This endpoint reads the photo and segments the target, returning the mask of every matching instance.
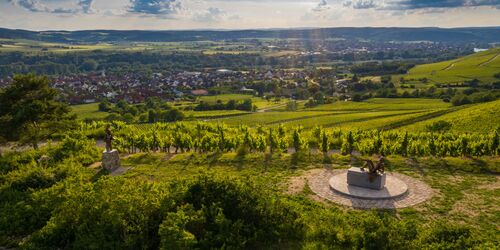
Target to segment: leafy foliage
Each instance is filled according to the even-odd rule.
[[[0,135],[10,140],[21,140],[21,142],[29,143],[36,149],[39,141],[46,138],[55,133],[70,126],[71,122],[75,117],[69,115],[69,107],[64,103],[57,101],[58,94],[56,89],[50,88],[48,78],[31,75],[18,75],[13,78],[13,83],[0,92]]]

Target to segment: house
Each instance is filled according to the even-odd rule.
[[[197,90],[193,90],[192,89],[191,94],[198,96],[204,95],[208,95],[208,91],[203,89],[195,89]]]

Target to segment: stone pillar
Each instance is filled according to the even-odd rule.
[[[112,171],[120,167],[120,161],[119,154],[117,150],[114,150],[110,151],[105,151],[103,152],[102,167],[107,170]]]

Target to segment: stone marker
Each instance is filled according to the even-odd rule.
[[[351,167],[347,173],[347,183],[350,185],[367,188],[372,189],[380,190],[384,188],[386,180],[386,176],[385,173],[379,174],[381,173],[370,173],[361,168]]]
[[[107,170],[112,171],[120,167],[120,161],[119,154],[117,150],[113,150],[109,151],[105,151],[103,152],[102,167]]]

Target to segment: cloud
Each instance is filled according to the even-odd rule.
[[[376,2],[377,1],[371,0],[346,0],[348,1],[344,1],[343,4],[346,7],[351,7],[355,9],[366,9],[375,8],[378,6]]]
[[[324,11],[329,9],[331,7],[328,4],[327,0],[320,0],[320,1],[312,10],[312,11],[319,12]]]
[[[20,7],[26,10],[33,12],[53,13],[57,14],[84,13],[92,13],[92,6],[93,0],[79,0],[74,8],[52,7],[46,5],[39,0],[7,0],[12,4]],[[69,2],[75,2],[73,1],[66,1]]]
[[[78,2],[78,6],[80,6],[82,10],[83,13],[91,13],[93,12],[92,3],[93,5],[93,0],[81,0]]]
[[[182,8],[182,4],[180,0],[130,0],[131,5],[129,11],[131,13],[135,13],[153,15],[169,15],[178,13]]]
[[[397,1],[396,4],[390,4],[389,2],[388,8],[405,9],[414,9],[435,8],[447,8],[470,7],[489,6],[496,7],[500,7],[500,0],[404,0],[402,1]]]
[[[208,10],[193,13],[193,17],[191,18],[195,21],[200,22],[217,22],[227,20],[238,20],[242,19],[237,15],[234,15],[228,16],[228,13],[224,10],[218,8],[212,7],[211,7],[207,9]]]
[[[368,9],[391,10],[406,10],[429,9],[463,8],[468,7],[473,7],[488,6],[493,7],[500,8],[500,0],[389,0],[385,1],[365,0],[345,0],[342,4],[346,7],[351,7],[355,9]]]

